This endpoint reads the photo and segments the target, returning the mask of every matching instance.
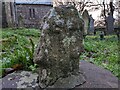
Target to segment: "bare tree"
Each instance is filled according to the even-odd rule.
[[[4,3],[2,9],[4,9],[4,13],[6,13],[5,16],[2,16],[6,18],[6,21],[8,25],[8,27],[12,27],[12,29],[15,25],[16,20],[15,13],[15,5],[14,7],[15,3],[14,0],[9,1],[5,0],[6,1],[1,1]]]
[[[86,6],[88,7],[92,4],[94,3],[89,0],[80,0],[82,1],[78,0],[53,0],[53,7],[55,7],[61,5],[66,5],[70,4],[76,7],[79,12],[83,12],[84,11]]]

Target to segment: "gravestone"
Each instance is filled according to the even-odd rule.
[[[23,27],[24,26],[24,22],[22,14],[20,14],[18,18],[18,27]]]
[[[94,20],[91,14],[89,17],[89,22],[90,20],[89,24],[89,28],[88,33],[90,34],[94,33]]]
[[[38,45],[35,51],[34,58],[34,62],[39,65],[39,84],[41,88],[51,87],[52,88],[63,88],[67,87],[68,88],[72,88],[84,82],[85,81],[81,74],[79,72],[79,57],[81,53],[83,50],[83,43],[82,45],[83,37],[83,29],[84,24],[82,19],[80,18],[78,13],[74,6],[69,6],[63,5],[61,6],[55,7],[52,9],[51,9],[49,13],[44,17],[42,25],[42,30],[40,40]]]
[[[101,31],[100,35],[99,33],[100,36],[100,40],[104,40],[104,33]]]
[[[83,15],[82,13],[82,17],[84,21],[84,35],[87,35],[88,34],[89,24],[89,15],[87,10],[84,10]]]
[[[108,17],[106,17],[107,26],[106,24],[107,28],[107,32],[108,34],[112,34],[114,31],[114,20],[115,20],[112,15],[113,14],[109,14]]]

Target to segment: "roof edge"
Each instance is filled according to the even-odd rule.
[[[38,4],[26,3],[16,3],[16,5],[44,5],[49,6],[53,6],[53,4]]]

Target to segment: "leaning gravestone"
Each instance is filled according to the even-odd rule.
[[[89,34],[92,34],[94,31],[94,20],[91,14],[89,17],[89,22],[90,20],[89,25],[89,31],[88,29]]]
[[[82,17],[84,20],[84,35],[88,34],[89,24],[89,15],[87,10],[84,10],[83,15],[82,13]]]
[[[44,18],[42,25],[42,30],[40,40],[38,45],[35,51],[34,58],[34,62],[39,65],[39,84],[41,88],[64,88],[73,88],[77,85],[79,85],[83,83],[85,81],[83,76],[79,73],[79,58],[81,51],[82,53],[83,47],[82,41],[83,39],[83,30],[84,24],[82,19],[80,18],[78,13],[74,6],[67,6],[63,5],[63,6],[54,7],[54,8],[50,10],[50,11]]]
[[[115,20],[112,15],[113,14],[109,14],[107,18],[106,17],[107,27],[107,33],[109,34],[113,34],[114,30],[114,20]]]

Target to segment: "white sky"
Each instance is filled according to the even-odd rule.
[[[21,3],[30,2],[28,3],[37,2],[35,3],[40,2],[52,2],[52,0],[15,0],[16,2]],[[113,1],[114,2],[119,0],[75,0],[78,1],[91,1],[97,4],[100,3],[101,5],[103,1],[108,4],[109,4],[110,1]],[[94,19],[98,19],[98,18],[100,15],[101,9],[99,9],[99,10],[91,12],[89,12],[90,15],[91,13]],[[116,17],[115,16],[117,15],[114,15],[115,19]]]

